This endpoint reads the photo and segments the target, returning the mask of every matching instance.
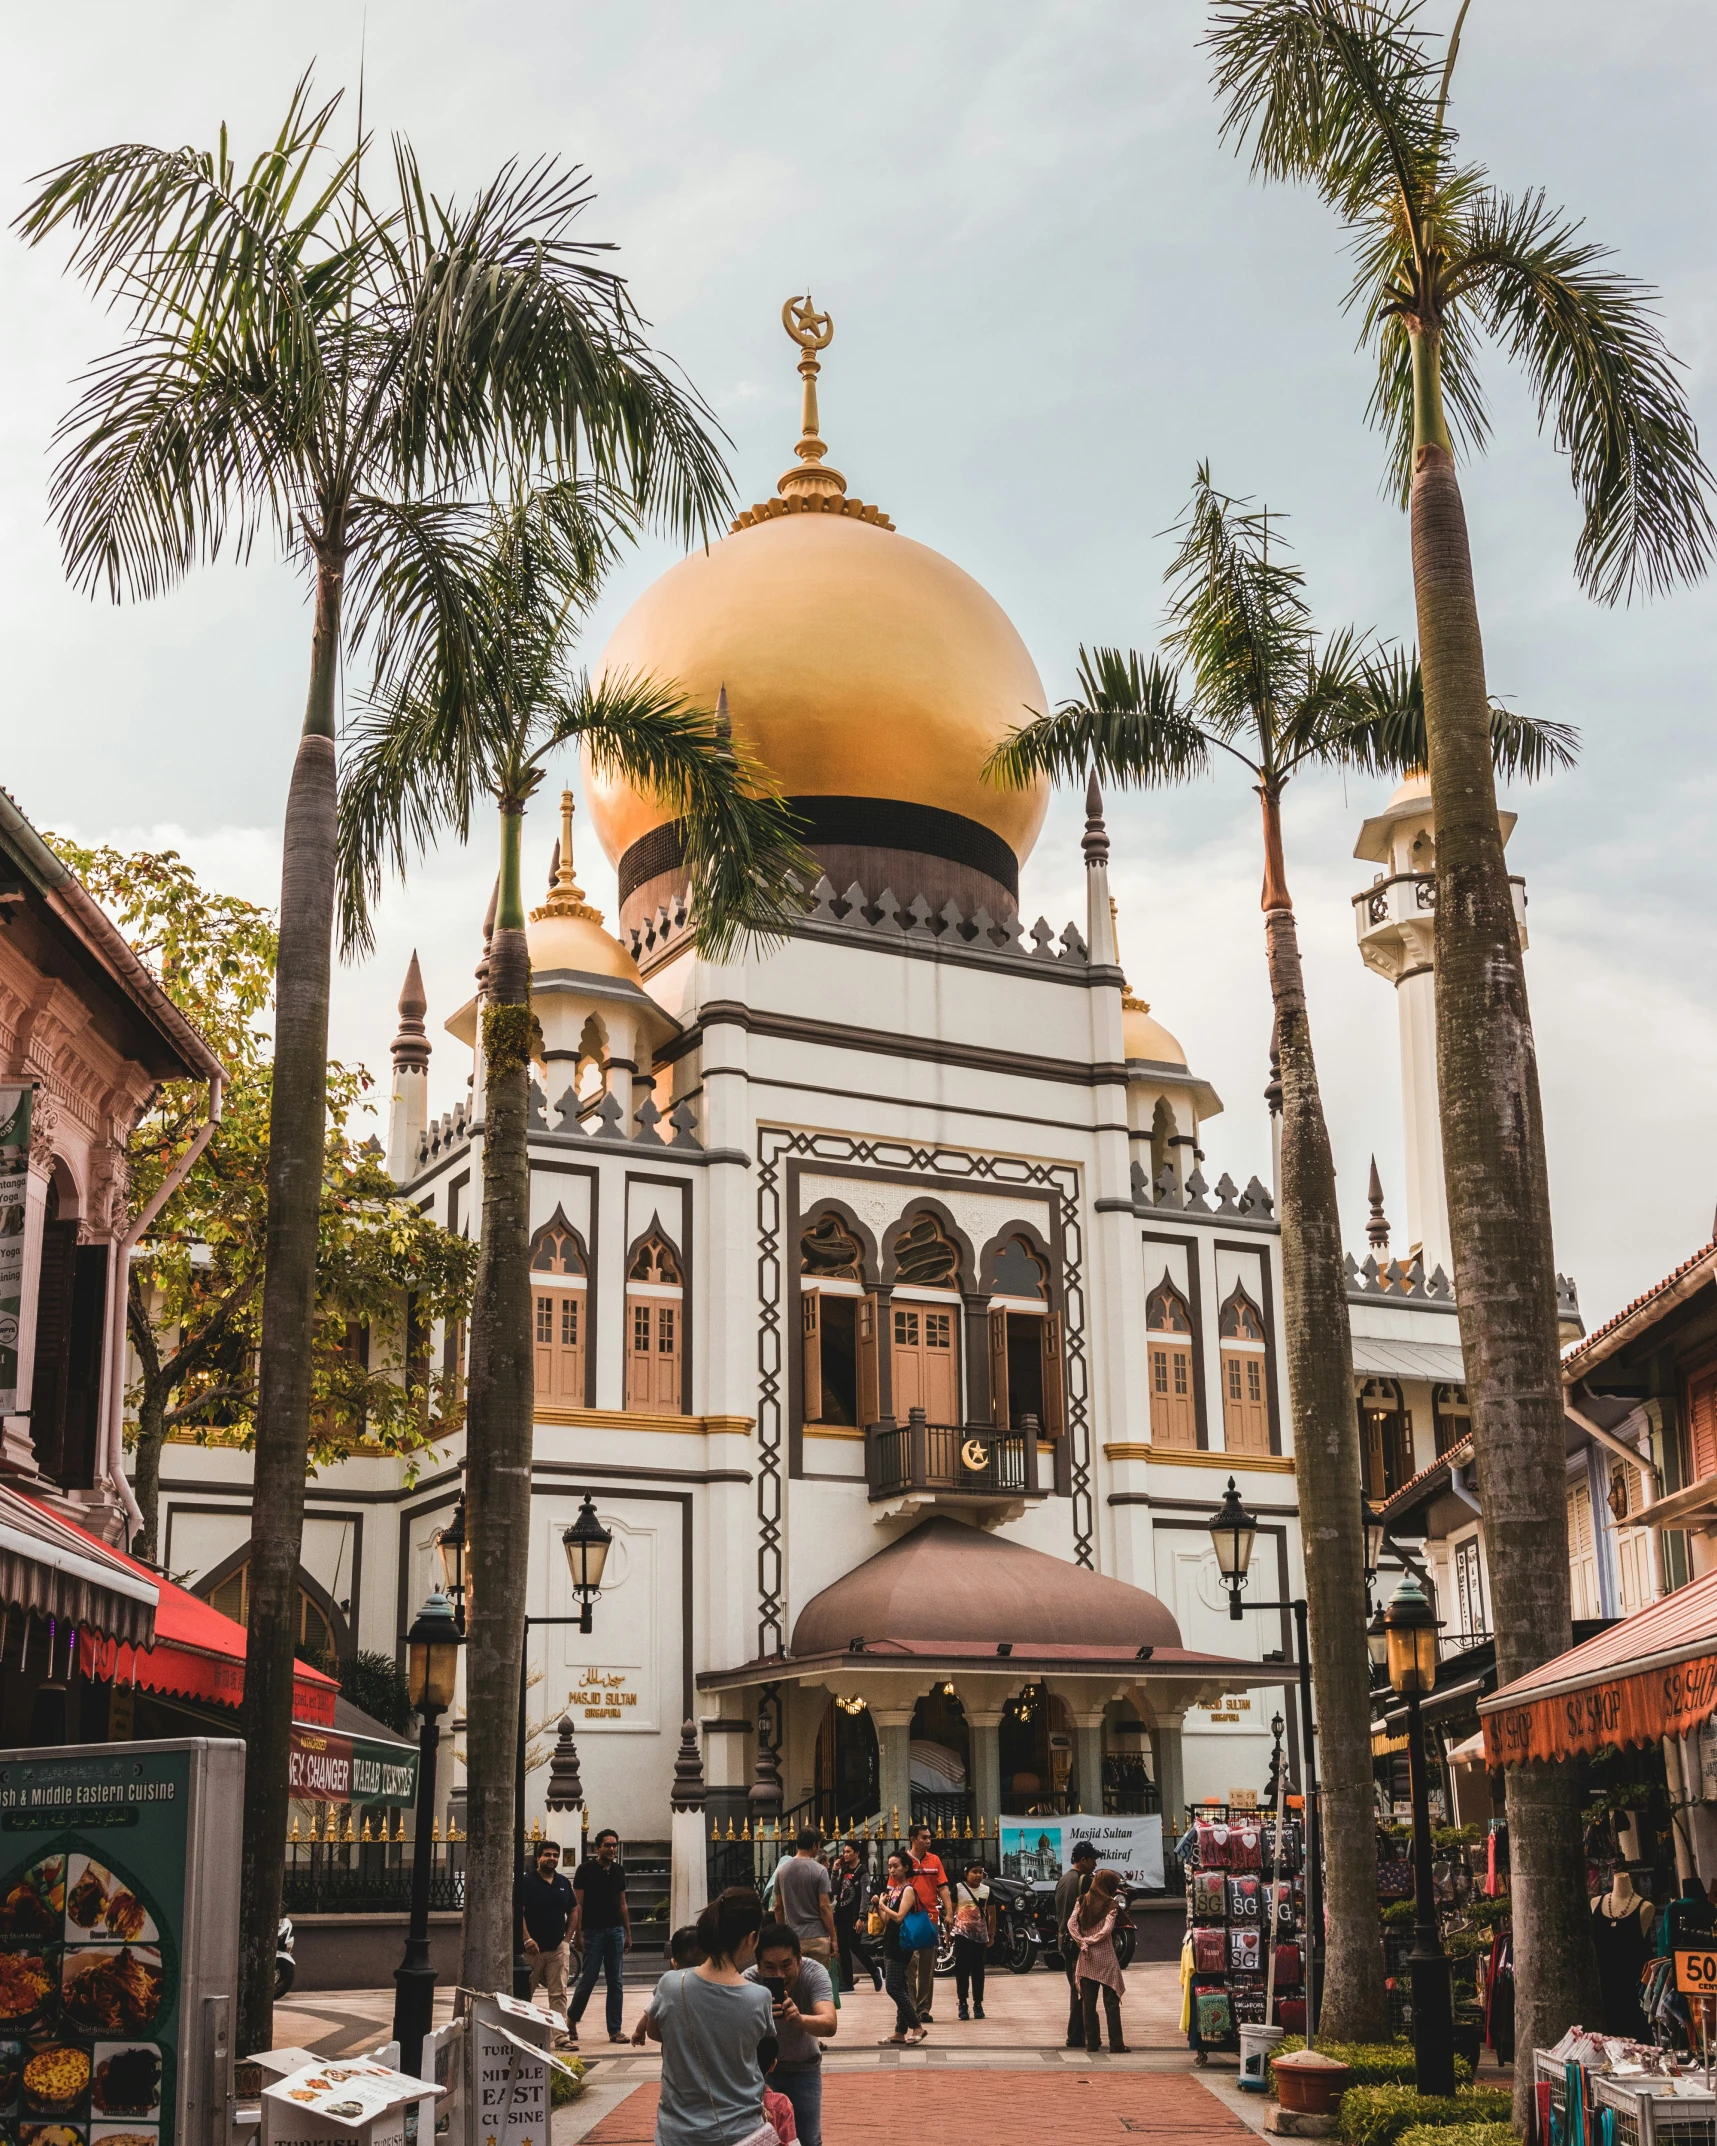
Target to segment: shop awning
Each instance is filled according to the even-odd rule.
[[[1686,1734],[1717,1710],[1717,1574],[1717,1570],[1635,1613],[1493,1694],[1478,1706],[1490,1766],[1559,1759],[1611,1747],[1653,1743],[1666,1736]]]
[[[0,1606],[22,1609],[100,1640],[148,1645],[154,1636],[157,1585],[121,1554],[29,1498],[0,1485]]]
[[[95,1671],[168,1697],[176,1696],[239,1709],[243,1701],[247,1629],[187,1591],[162,1580],[156,1615],[156,1643],[148,1649],[120,1648],[113,1651],[109,1665]],[[332,1726],[338,1683],[307,1664],[295,1663],[293,1715],[297,1721],[321,1727]]]
[[[400,1740],[343,1700],[337,1700],[332,1728],[297,1720],[292,1723],[289,1763],[290,1795],[293,1801],[367,1805],[407,1805],[415,1802],[418,1759],[417,1747]]]

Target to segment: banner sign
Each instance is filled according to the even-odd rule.
[[[1131,1817],[1091,1816],[1004,1818],[1000,1821],[1001,1874],[1031,1882],[1057,1882],[1067,1868],[1072,1847],[1088,1841],[1096,1851],[1098,1867],[1118,1870],[1129,1886],[1161,1890],[1165,1884],[1161,1815]]]
[[[418,1754],[404,1746],[396,1746],[293,1722],[289,1750],[289,1793],[292,1800],[360,1805],[410,1805],[415,1802]]]
[[[4,2136],[50,2146],[146,2141],[148,2146],[219,2146],[230,2082],[230,2027],[213,2009],[229,2006],[236,1983],[243,1744],[199,1739],[8,1753],[0,1767],[0,2111]]]
[[[12,1413],[17,1407],[23,1338],[20,1333],[25,1231],[25,1205],[28,1174],[33,1090],[29,1087],[0,1087],[0,1414]]]
[[[1666,1667],[1610,1679],[1580,1690],[1481,1712],[1486,1764],[1493,1767],[1558,1760],[1607,1748],[1659,1742],[1663,1737],[1688,1734],[1717,1708],[1717,1654],[1707,1654]]]
[[[1674,1953],[1677,1991],[1684,1994],[1699,1994],[1710,1997],[1717,1993],[1717,1952],[1706,1950],[1678,1950]]]

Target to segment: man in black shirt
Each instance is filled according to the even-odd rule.
[[[1096,1851],[1090,1843],[1078,1842],[1072,1847],[1068,1868],[1059,1879],[1054,1892],[1054,1910],[1057,1934],[1057,1946],[1069,1987],[1069,2015],[1066,2044],[1068,2048],[1085,2048],[1084,2023],[1077,1975],[1078,1947],[1066,1929],[1074,1908],[1090,1886],[1097,1861]]]
[[[576,2045],[578,2026],[599,1974],[606,1974],[606,2019],[609,2042],[622,2042],[622,1973],[624,1953],[631,1945],[625,1869],[618,1859],[619,1839],[613,1829],[604,1829],[595,1837],[594,1854],[580,1865],[572,1881],[575,1900],[572,1929],[583,1948],[583,1964],[568,2020],[569,2034]]]
[[[551,2009],[562,2014],[566,2011],[569,1958],[568,1930],[575,1906],[573,1888],[559,1870],[560,1844],[547,1839],[538,1844],[535,1870],[526,1873],[522,1882],[523,1949],[530,1966],[530,1991],[533,1996],[538,1985],[547,1988]]]

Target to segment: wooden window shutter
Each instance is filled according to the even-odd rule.
[[[878,1329],[878,1308],[875,1293],[867,1293],[858,1301],[855,1325],[856,1345],[856,1384],[857,1414],[861,1429],[878,1420],[880,1416]]]
[[[1045,1414],[1042,1429],[1046,1437],[1057,1440],[1065,1435],[1065,1386],[1063,1324],[1062,1316],[1051,1312],[1041,1321],[1042,1375]]]
[[[812,1288],[801,1292],[802,1381],[803,1385],[803,1422],[816,1423],[821,1422],[823,1405],[820,1318],[820,1293]]]
[[[1688,1392],[1691,1460],[1691,1480],[1696,1482],[1717,1472],[1717,1372],[1712,1372],[1690,1381]]]
[[[989,1365],[991,1406],[990,1421],[997,1430],[1006,1431],[1011,1425],[1008,1370],[1007,1331],[1008,1314],[1005,1308],[991,1308],[988,1314]]]

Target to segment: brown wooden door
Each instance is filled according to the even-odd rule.
[[[534,1320],[536,1393],[539,1401],[561,1406],[582,1407],[585,1403],[585,1294],[582,1290],[538,1288],[535,1293]]]
[[[640,1412],[677,1414],[683,1412],[681,1369],[681,1299],[666,1300],[629,1294],[627,1302],[627,1406]]]
[[[63,1469],[72,1329],[74,1277],[77,1248],[77,1221],[50,1220],[44,1225],[39,1276],[30,1414],[31,1432],[38,1465],[44,1474],[57,1480]]]
[[[1042,1380],[1044,1407],[1042,1429],[1046,1437],[1057,1440],[1065,1435],[1066,1425],[1063,1322],[1060,1314],[1051,1312],[1041,1320]]]
[[[1165,1334],[1152,1334],[1147,1337],[1149,1378],[1151,1443],[1167,1450],[1195,1450],[1197,1439],[1190,1345],[1177,1337]]]
[[[821,1300],[818,1290],[806,1289],[801,1292],[801,1338],[803,1421],[808,1424],[819,1423],[823,1417],[822,1375]]]
[[[956,1336],[956,1314],[921,1304],[896,1304],[893,1308],[894,1415],[903,1422],[913,1407],[921,1408],[929,1422],[947,1425],[959,1423]]]
[[[1265,1389],[1266,1358],[1263,1352],[1225,1346],[1221,1351],[1225,1448],[1232,1453],[1266,1454],[1271,1450]]]
[[[998,1431],[1007,1431],[1011,1426],[1008,1363],[1008,1313],[1006,1308],[991,1308],[988,1314],[988,1347],[991,1396],[990,1421]]]
[[[856,1310],[855,1339],[857,1406],[856,1411],[860,1427],[867,1427],[880,1419],[880,1357],[878,1331],[878,1307],[876,1295],[868,1292],[859,1300]]]
[[[1695,1482],[1717,1473],[1717,1369],[1692,1378],[1688,1385],[1688,1415],[1691,1470],[1688,1482]]]

